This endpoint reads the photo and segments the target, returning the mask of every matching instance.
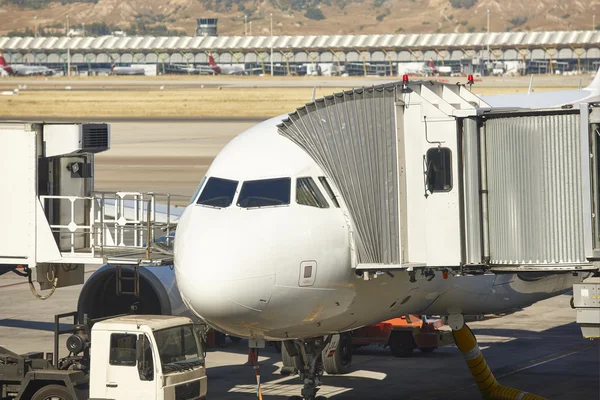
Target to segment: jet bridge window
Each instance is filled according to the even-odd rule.
[[[320,191],[313,179],[309,177],[302,178],[298,178],[296,188],[296,202],[301,205],[303,205],[320,208],[328,208],[329,205]]]
[[[243,183],[237,202],[238,207],[249,208],[268,207],[286,205],[290,205],[291,178],[276,178],[274,179],[267,179],[247,181]]]
[[[427,189],[430,193],[439,192],[449,192],[452,188],[452,156],[450,148],[435,147],[428,150],[426,156],[426,183]]]
[[[197,204],[213,207],[222,208],[230,206],[233,200],[238,185],[238,181],[223,179],[222,178],[210,177],[206,183],[199,198],[198,199]]]

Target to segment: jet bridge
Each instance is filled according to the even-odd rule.
[[[347,91],[322,98],[298,109],[279,125],[280,133],[304,149],[327,173],[335,185],[350,221],[353,267],[368,279],[370,271],[412,270],[416,268],[468,271],[564,271],[595,270],[600,256],[600,229],[596,215],[600,214],[598,150],[600,109],[583,103],[579,108],[535,110],[492,108],[464,86],[428,82],[401,82]]]
[[[94,155],[110,148],[110,126],[106,124],[65,124],[6,122],[0,124],[0,175],[1,179],[0,218],[2,225],[0,232],[0,270],[24,271],[31,278],[34,271],[42,290],[84,283],[84,265],[111,264],[117,266],[117,285],[130,277],[120,276],[120,266],[133,266],[136,272],[139,266],[172,265],[171,240],[178,216],[170,213],[178,199],[168,195],[132,192],[94,192]],[[133,285],[135,293],[139,292],[139,285],[135,281]]]

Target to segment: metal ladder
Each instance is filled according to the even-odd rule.
[[[140,292],[140,279],[139,266],[134,264],[133,269],[133,276],[124,276],[123,271],[123,266],[117,265],[116,268],[116,292],[117,296],[128,295],[132,295],[139,298]],[[133,282],[133,291],[123,291],[123,284],[126,282]]]

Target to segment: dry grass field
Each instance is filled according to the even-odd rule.
[[[80,118],[93,117],[255,117],[274,116],[293,111],[312,99],[313,88],[245,88],[233,87],[227,88],[180,89],[176,90],[146,90],[134,88],[130,90],[45,90],[35,91],[21,90],[18,95],[0,96],[0,118],[41,117]],[[527,87],[508,87],[482,87],[474,88],[474,92],[485,95],[526,92]],[[317,97],[339,92],[342,88],[319,88],[316,93]],[[557,90],[565,90],[567,87],[543,87],[538,91]]]

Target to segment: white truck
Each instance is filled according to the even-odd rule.
[[[168,400],[204,399],[207,392],[207,382],[204,356],[196,329],[190,318],[159,315],[127,315],[96,322],[90,331],[85,325],[73,324],[72,334],[65,343],[70,355],[58,360],[58,335],[67,331],[58,330],[60,317],[72,316],[77,323],[77,312],[55,316],[55,354],[31,353],[18,355],[0,347],[0,393],[2,398],[42,400],[49,399],[57,400],[144,399]]]

